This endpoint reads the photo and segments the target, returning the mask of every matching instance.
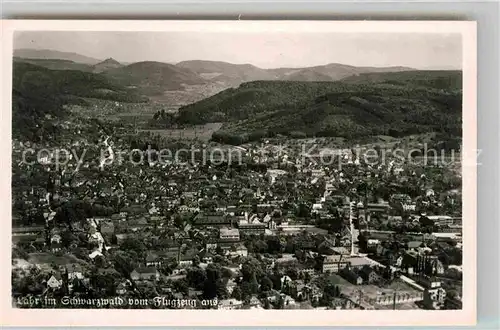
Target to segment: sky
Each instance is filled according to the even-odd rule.
[[[249,63],[262,68],[301,67],[337,63],[358,66],[406,66],[418,69],[462,69],[462,47],[460,34],[424,33],[315,33],[308,32],[294,33],[275,32],[271,33],[217,32],[114,32],[40,31],[17,32],[14,38],[14,48],[49,49],[75,53],[99,59],[113,58],[120,62],[155,61],[173,63],[188,60],[207,60],[222,61],[239,64]]]

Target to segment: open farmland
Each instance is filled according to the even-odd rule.
[[[65,265],[71,263],[85,263],[85,261],[77,258],[72,254],[68,254],[61,256],[57,256],[53,254],[45,252],[41,252],[37,253],[30,253],[28,260],[31,264],[48,264]]]
[[[158,129],[140,130],[140,132],[149,132],[153,134],[159,135],[163,137],[181,138],[188,139],[199,139],[205,141],[209,141],[213,133],[217,131],[222,127],[222,123],[208,123],[204,125],[198,125],[183,129]]]
[[[177,109],[183,106],[200,101],[206,98],[214,95],[232,86],[226,84],[213,82],[200,85],[183,85],[183,88],[179,90],[166,90],[162,93],[151,95],[148,97],[151,102],[167,106],[174,107]]]

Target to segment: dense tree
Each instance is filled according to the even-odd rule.
[[[247,281],[247,282],[252,280],[254,276],[259,278],[262,276],[263,272],[260,262],[256,259],[252,257],[248,257],[245,261],[242,266],[241,271],[243,275],[243,281]]]
[[[368,244],[368,240],[367,238],[364,234],[360,234],[358,237],[358,244],[361,251],[367,251],[368,247],[367,242]]]
[[[196,289],[200,290],[204,288],[206,280],[207,280],[207,273],[202,269],[197,267],[193,267],[188,270],[186,279],[187,279],[189,286],[193,287]]]
[[[206,278],[203,289],[203,295],[205,299],[212,299],[216,297],[223,298],[227,293],[224,286],[221,274],[221,269],[219,265],[213,264],[209,264],[206,269]]]
[[[187,281],[185,279],[182,279],[174,281],[173,285],[175,290],[178,292],[185,293],[183,294],[188,294],[189,290],[189,286]]]
[[[129,277],[131,272],[132,272],[135,267],[133,260],[130,255],[125,252],[120,251],[120,252],[114,255],[114,265],[116,270],[122,273],[125,277]]]
[[[143,240],[133,236],[127,236],[120,246],[121,250],[126,251],[134,251],[138,253],[143,253],[146,249],[146,247]]]
[[[307,136],[341,136],[351,140],[376,135],[387,135],[398,137],[432,131],[448,134],[455,138],[461,135],[461,97],[460,86],[461,74],[457,71],[421,71],[416,74],[427,75],[424,79],[414,78],[415,73],[377,73],[381,80],[367,84],[360,81],[354,84],[339,84],[335,82],[311,82],[257,81],[243,84],[237,89],[230,89],[206,99],[184,107],[179,110],[178,123],[182,125],[221,121],[230,123],[226,129],[213,134],[213,141],[237,144],[260,140],[264,137],[272,137],[280,134],[295,138]],[[253,120],[256,116],[265,119],[265,125]],[[451,146],[456,146],[451,138],[445,137],[445,141]],[[382,77],[398,74],[389,81],[384,81]],[[338,115],[349,115],[348,121]],[[436,81],[449,81],[443,85]],[[435,88],[446,85],[446,89]]]
[[[98,74],[74,70],[51,70],[28,63],[15,61],[13,67],[13,107],[12,111],[13,131],[13,137],[30,140],[36,142],[50,139],[54,141],[60,139],[61,127],[56,124],[54,119],[64,119],[68,113],[64,105],[81,103],[80,97],[93,97],[102,99],[137,102],[141,100],[136,93],[112,82],[103,76]],[[112,93],[102,93],[102,89],[115,91]]]
[[[430,227],[434,226],[434,222],[431,220],[426,216],[422,216],[419,218],[419,222],[422,227]]]
[[[303,218],[309,218],[310,216],[311,209],[310,208],[307,204],[303,203],[299,203],[296,213],[297,216]]]
[[[264,276],[261,281],[261,291],[268,291],[272,289],[273,287],[273,283],[271,279],[267,276]]]
[[[250,298],[253,292],[252,289],[252,285],[250,282],[246,281],[243,281],[241,285],[241,299],[245,301],[246,300]]]
[[[233,290],[231,297],[238,300],[242,300],[243,293],[241,288],[239,287],[241,286],[236,286]]]

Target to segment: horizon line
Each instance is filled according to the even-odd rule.
[[[122,61],[111,56],[104,59],[69,51],[64,51],[47,48],[15,48],[15,45],[13,48],[13,58],[18,58],[36,60],[64,60],[59,58],[32,58],[15,56],[14,52],[19,50],[42,51],[51,51],[70,54],[74,54],[98,61],[97,64],[106,60],[112,59],[124,65],[129,65],[144,62],[153,62],[174,65],[184,62],[196,61],[205,62],[215,62],[241,66],[246,65],[250,65],[263,70],[288,69],[304,69],[324,66],[332,64],[361,68],[365,67],[374,68],[403,68],[416,71],[423,70],[436,71],[440,70],[451,71],[463,71],[463,68],[443,67],[435,67],[431,66],[427,67],[414,67],[403,65],[377,66],[378,65],[356,65],[337,62],[331,62],[320,64],[315,64],[307,66],[301,66],[293,67],[295,66],[272,67],[266,68],[250,63],[238,63],[219,60],[201,59],[190,59],[173,62],[144,59],[146,60],[130,61]],[[92,65],[96,64],[91,64],[66,60],[71,62]]]

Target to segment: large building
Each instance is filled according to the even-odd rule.
[[[240,239],[240,237],[239,230],[235,228],[221,228],[220,231],[220,239],[222,240],[239,241]]]
[[[427,282],[427,287],[424,292],[423,300],[424,306],[428,309],[442,309],[444,306],[446,298],[446,291],[442,287],[440,282],[429,278],[428,284]]]
[[[159,272],[157,271],[155,267],[141,267],[133,270],[131,274],[131,279],[135,281],[144,280],[158,280],[160,276]]]
[[[349,266],[350,264],[347,258],[342,255],[333,255],[329,256],[326,256],[324,260],[323,261],[323,265],[322,269],[323,273],[335,273]]]
[[[231,226],[232,221],[232,217],[222,214],[218,213],[208,214],[204,213],[200,213],[195,217],[194,221],[194,225],[197,226],[220,226],[224,227]]]
[[[241,232],[247,234],[256,234],[265,233],[266,228],[266,224],[258,222],[249,223],[244,221],[242,221],[238,223],[238,227]]]
[[[430,255],[420,252],[411,251],[406,253],[402,257],[402,262],[401,264],[402,268],[407,269],[408,273],[433,275],[436,274],[444,274],[444,268],[442,264],[439,260],[436,255]]]
[[[433,221],[436,225],[442,226],[446,226],[453,225],[455,222],[454,218],[450,217],[452,216],[440,215],[430,215],[426,217]]]
[[[384,214],[387,212],[390,207],[388,203],[367,203],[366,207],[366,211],[371,213],[375,213]]]

